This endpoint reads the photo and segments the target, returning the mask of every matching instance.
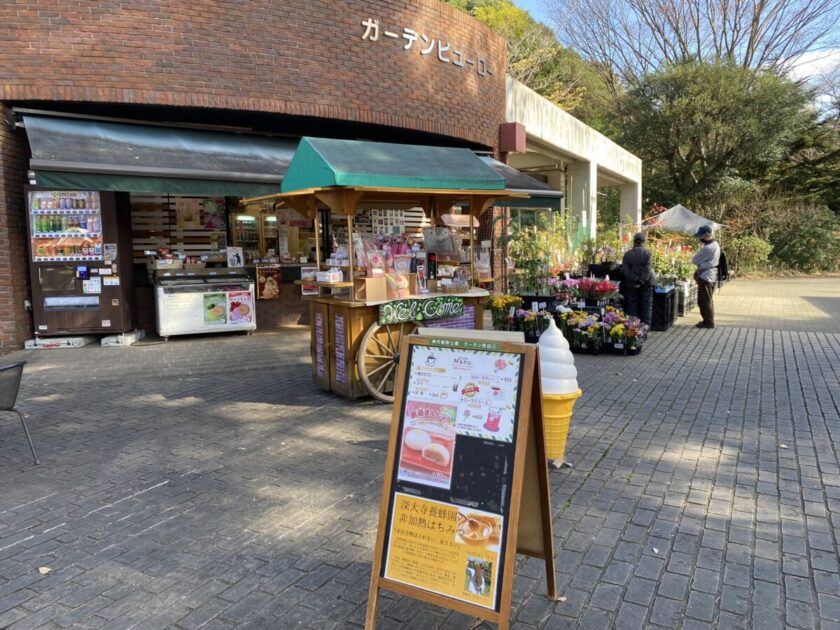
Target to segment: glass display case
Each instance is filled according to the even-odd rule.
[[[231,225],[233,246],[242,248],[246,261],[250,263],[255,258],[260,257],[260,226],[257,217],[250,214],[242,213],[237,213],[232,215]]]
[[[231,215],[231,225],[232,245],[242,248],[246,264],[252,264],[256,262],[269,262],[268,258],[274,258],[278,257],[279,242],[278,223],[277,216],[271,204],[250,204],[241,211]]]
[[[28,196],[28,200],[32,258],[33,262],[103,261],[102,220],[99,192],[86,191],[31,191]]]
[[[278,242],[278,223],[276,214],[261,215],[262,252],[264,257],[273,256],[277,256],[279,251]]]

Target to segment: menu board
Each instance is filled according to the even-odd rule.
[[[549,485],[542,424],[537,351],[533,345],[510,341],[501,333],[477,331],[430,331],[403,338],[393,412],[365,626],[366,630],[374,629],[379,588],[383,588],[496,623],[501,630],[508,629],[516,552],[544,559],[549,599],[556,597]]]
[[[503,536],[509,511],[517,428],[518,395],[522,378],[521,353],[437,346],[411,345],[407,378],[402,403],[392,499],[382,576],[497,611],[498,607],[498,576],[506,551]]]

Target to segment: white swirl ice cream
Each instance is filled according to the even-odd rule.
[[[572,394],[578,391],[577,371],[574,365],[574,358],[569,348],[568,342],[551,318],[549,328],[539,337],[539,350],[542,390],[543,395],[553,395]]]

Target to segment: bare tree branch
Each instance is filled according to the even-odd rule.
[[[692,57],[705,62],[724,60],[749,68],[787,68],[805,52],[840,46],[840,0],[545,0],[561,41],[598,65],[609,83],[608,74],[630,84],[651,71],[674,61]]]

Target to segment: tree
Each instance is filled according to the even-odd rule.
[[[535,20],[528,12],[516,6],[509,0],[443,0],[470,14],[505,38],[508,46],[508,74],[585,122],[605,132],[610,121],[608,113],[611,106],[610,94],[596,69],[573,51],[560,45],[552,30]]]
[[[642,79],[619,101],[618,116],[622,130],[621,143],[643,159],[647,196],[660,203],[676,202],[709,191],[726,176],[752,179],[777,166],[807,121],[802,120],[809,97],[799,85],[771,71],[752,71],[730,63],[705,63],[690,61],[669,66]]]
[[[754,69],[783,69],[805,52],[835,45],[840,35],[836,25],[840,22],[840,3],[835,0],[546,0],[562,42],[597,64],[605,80],[617,95],[621,84],[632,85],[651,72],[690,59],[702,62],[723,62]]]

